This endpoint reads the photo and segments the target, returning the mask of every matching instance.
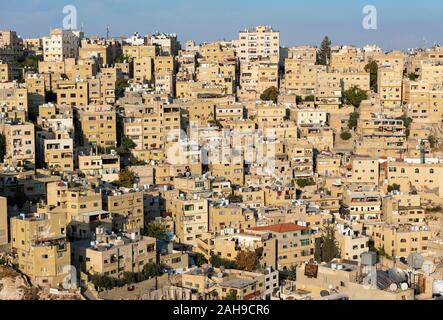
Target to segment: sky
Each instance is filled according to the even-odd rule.
[[[111,37],[129,36],[136,31],[143,35],[158,32],[177,33],[180,41],[194,40],[198,42],[238,38],[238,31],[257,25],[271,25],[281,33],[282,46],[305,45],[318,45],[324,36],[328,35],[334,44],[353,45],[377,44],[386,50],[430,46],[435,42],[443,44],[443,4],[441,0],[249,0],[24,0],[20,1],[0,0],[0,30],[15,30],[23,37],[40,37],[48,34],[50,28],[61,27],[64,18],[63,7],[67,5],[74,5],[77,10],[78,29],[82,26],[86,35],[95,35],[104,36],[109,24]],[[373,5],[377,10],[377,30],[365,30],[361,24],[365,16],[362,9],[368,5]]]

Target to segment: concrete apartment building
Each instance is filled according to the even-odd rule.
[[[369,237],[362,234],[358,231],[353,229],[352,226],[340,224],[336,226],[337,230],[336,235],[338,243],[340,248],[341,258],[348,261],[361,262],[361,255],[366,252],[369,252]]]
[[[111,105],[81,105],[76,111],[77,113],[76,118],[79,124],[79,134],[78,138],[82,146],[90,146],[102,148],[116,148],[117,144],[116,129],[116,111]]]
[[[177,34],[158,33],[147,37],[147,44],[159,47],[159,51],[161,55],[165,55],[176,56],[178,55],[179,50],[181,50],[181,45],[177,38]]]
[[[343,207],[342,213],[351,221],[365,221],[369,220],[381,221],[381,199],[380,192],[376,191],[372,188],[357,188],[345,190],[343,194]]]
[[[89,176],[100,177],[104,181],[108,182],[112,182],[118,180],[120,169],[120,158],[118,155],[110,154],[103,154],[99,155],[78,155],[78,166],[80,171]]]
[[[429,227],[424,224],[387,224],[383,223],[381,224],[368,225],[366,233],[373,239],[375,247],[379,249],[383,249],[386,254],[392,257],[401,258],[401,257],[406,258],[413,252],[422,254],[427,252],[429,242],[432,238],[432,232]]]
[[[257,26],[257,27],[245,30],[240,32],[236,49],[240,62],[249,62],[253,60],[257,60],[260,58],[268,58],[273,57],[277,63],[280,59],[280,34],[278,31],[274,31],[271,26]]]
[[[4,62],[0,61],[0,83],[4,83],[12,81],[12,71],[8,64]]]
[[[23,39],[19,37],[15,31],[7,30],[0,30],[0,59],[7,63],[12,62],[14,59],[22,56],[24,47],[23,44]]]
[[[16,111],[20,110],[21,111],[28,112],[28,92],[27,88],[21,85],[14,83],[6,83],[2,86],[0,83],[0,106],[7,112]],[[25,121],[25,119],[22,120]]]
[[[50,169],[59,170],[63,172],[74,172],[74,152],[73,139],[69,138],[69,133],[64,138],[50,139],[44,139],[44,162],[49,170]]]
[[[7,202],[7,198],[3,197],[0,197],[0,248],[9,244],[9,228],[8,221]]]
[[[175,229],[175,233],[180,243],[195,245],[197,240],[202,237],[202,235],[208,232],[208,199],[188,199],[184,197],[180,197],[171,200],[171,210],[174,221]]]
[[[414,81],[404,80],[403,93],[403,99],[407,106],[406,111],[408,116],[416,123],[430,124],[437,123],[441,123],[443,119],[442,109],[443,105],[443,84],[437,85],[439,84],[432,85],[422,80],[418,81]]]
[[[319,265],[317,273],[314,277],[305,274],[306,264],[297,268],[297,287],[308,292],[312,299],[321,299],[320,291],[329,291],[333,296],[340,297],[344,296],[351,300],[414,300],[414,289],[409,289],[405,291],[399,289],[392,292],[389,288],[369,287],[363,284],[359,277],[360,267],[353,264],[343,263],[340,261],[334,261],[330,263]]]
[[[358,120],[358,127],[357,131],[360,138],[356,141],[355,152],[359,154],[368,155],[372,157],[379,157],[383,156],[400,158],[406,150],[407,144],[406,129],[403,120],[399,120],[382,115],[373,115],[368,119],[362,118]]]
[[[101,274],[115,278],[120,278],[124,272],[131,272],[135,273],[142,272],[145,265],[152,263],[156,263],[156,239],[142,236],[138,232],[117,234],[108,234],[104,229],[99,227],[96,231],[96,240],[94,243],[86,241],[74,243],[72,250],[75,264],[81,271],[91,275]]]
[[[313,258],[314,252],[314,245],[313,236],[308,228],[293,224],[281,224],[279,225],[275,225],[252,228],[248,230],[253,234],[261,234],[268,233],[276,239],[276,260],[272,262],[273,263],[265,266],[270,267],[280,270],[288,270],[291,266],[300,264]]]
[[[11,247],[17,258],[17,263],[20,270],[29,276],[34,283],[44,287],[56,288],[65,281],[70,272],[71,259],[70,250],[70,244],[67,240],[66,235],[66,217],[62,214],[52,214],[48,215],[40,214],[32,214],[11,218]]]
[[[402,193],[393,193],[383,198],[382,202],[383,218],[384,221],[389,224],[425,223],[425,208],[422,207],[421,202],[421,196]]]
[[[427,193],[434,194],[440,197],[443,195],[443,188],[441,176],[443,173],[443,164],[436,164],[428,163],[424,164],[420,163],[399,162],[388,162],[387,177],[388,185],[393,185],[395,184],[400,185],[400,190],[405,193],[414,190],[420,193]]]
[[[0,124],[0,132],[4,135],[6,144],[5,152],[6,151],[4,162],[9,165],[13,166],[26,167],[31,169],[35,169],[35,138],[34,125],[30,123],[22,123],[15,121],[16,122]]]
[[[397,69],[393,66],[389,65],[383,65],[379,67],[378,72],[377,82],[378,92],[382,106],[386,106],[401,105],[402,101],[402,91],[403,71]]]
[[[45,61],[53,62],[62,61],[67,58],[78,58],[78,51],[80,43],[80,38],[78,33],[70,30],[56,29],[52,29],[48,37],[43,37],[44,62]]]
[[[143,229],[145,225],[144,222],[144,207],[143,192],[118,190],[104,192],[103,201],[103,209],[113,214],[117,225],[117,229],[120,229],[126,232],[130,232],[139,229]]]

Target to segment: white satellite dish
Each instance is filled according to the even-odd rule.
[[[389,289],[391,292],[395,292],[399,289],[398,288],[397,284],[393,283],[392,283],[389,288]]]
[[[401,290],[404,291],[408,290],[409,288],[408,284],[406,283],[402,283],[401,286]]]
[[[427,276],[428,276],[435,272],[436,268],[436,266],[430,261],[426,261],[423,263],[422,270]]]

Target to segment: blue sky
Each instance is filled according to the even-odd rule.
[[[137,31],[144,35],[157,31],[177,33],[182,42],[192,39],[198,42],[237,38],[239,29],[259,24],[272,25],[281,32],[282,45],[312,44],[317,45],[327,33],[334,43],[360,45],[376,43],[386,50],[397,48],[404,49],[423,45],[425,38],[430,46],[434,42],[443,43],[443,3],[439,0],[346,0],[184,0],[24,0],[20,1],[0,0],[0,29],[10,29],[15,30],[24,37],[42,36],[47,34],[50,28],[61,27],[63,18],[62,8],[69,4],[75,5],[78,11],[78,25],[83,24],[86,35],[105,35],[106,25],[111,26],[111,36],[125,36]],[[363,15],[362,10],[365,5],[373,5],[377,8],[378,18],[378,30],[365,30],[362,26]]]

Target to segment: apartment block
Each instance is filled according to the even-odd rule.
[[[258,26],[254,28],[244,30],[239,33],[239,38],[236,50],[241,63],[242,62],[248,62],[262,58],[267,58],[274,57],[277,62],[280,60],[280,34],[278,31],[274,31],[271,26]]]

